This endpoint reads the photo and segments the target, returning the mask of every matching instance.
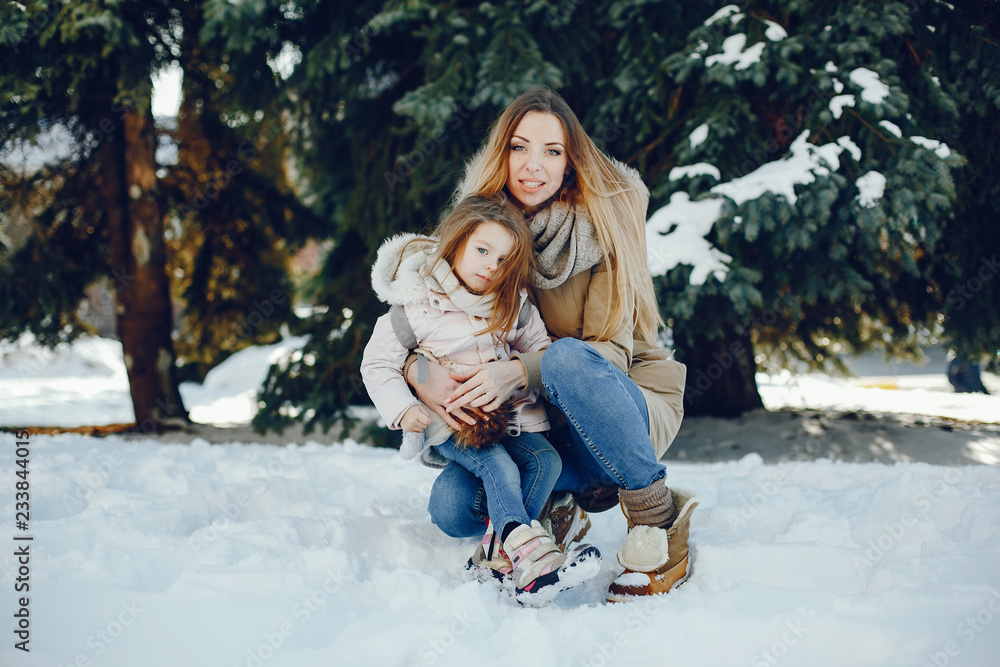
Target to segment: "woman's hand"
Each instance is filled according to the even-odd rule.
[[[476,419],[463,410],[459,409],[449,411],[447,403],[451,393],[459,387],[459,383],[450,377],[447,369],[435,362],[427,361],[427,382],[417,383],[417,363],[410,364],[407,375],[407,382],[414,390],[418,398],[428,407],[440,416],[451,428],[458,430],[462,427],[461,420],[471,425],[476,423]]]
[[[523,364],[517,359],[503,362],[492,362],[473,367],[464,372],[451,372],[449,378],[463,383],[451,392],[445,405],[448,411],[453,413],[459,411],[465,406],[482,408],[487,413],[497,408],[519,388],[527,384],[527,377]]]

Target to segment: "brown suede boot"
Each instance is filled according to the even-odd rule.
[[[619,563],[626,569],[611,584],[607,597],[608,602],[624,602],[640,599],[646,596],[667,593],[686,579],[690,571],[688,541],[691,513],[700,501],[692,492],[666,488],[662,481],[638,492],[620,491],[622,509],[628,521],[629,532],[618,556]],[[646,517],[676,516],[669,525],[662,527],[635,523],[630,515],[629,501],[633,503],[631,514]],[[659,512],[649,498],[662,495],[655,485],[659,484],[670,497],[661,499]]]
[[[553,492],[544,507],[539,518],[540,523],[552,537],[554,541],[561,551],[566,552],[572,544],[581,541],[591,527],[591,522],[587,514],[577,503],[573,494],[566,492]]]

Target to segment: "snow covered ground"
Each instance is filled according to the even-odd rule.
[[[73,426],[134,422],[134,416],[120,341],[100,338],[83,338],[71,345],[60,345],[52,351],[35,345],[32,337],[27,334],[16,344],[0,341],[0,425]],[[256,391],[263,383],[269,366],[282,355],[289,353],[304,344],[304,339],[292,337],[274,345],[248,348],[231,357],[210,372],[203,384],[185,383],[181,386],[182,397],[193,421],[223,425],[245,424],[249,422],[256,410]]]
[[[0,555],[0,666],[247,667],[343,665],[805,665],[996,666],[1000,653],[1000,472],[992,455],[1000,397],[954,395],[928,381],[900,380],[897,390],[858,387],[850,381],[807,376],[762,378],[761,390],[768,407],[794,406],[799,409],[739,420],[695,420],[694,435],[679,439],[668,455],[671,484],[697,490],[703,500],[692,521],[693,575],[672,595],[634,605],[604,605],[605,588],[617,572],[614,556],[625,532],[624,519],[614,510],[594,516],[588,540],[606,556],[599,577],[542,609],[520,609],[493,587],[463,580],[462,567],[476,541],[449,539],[430,523],[425,504],[435,472],[399,459],[393,451],[318,435],[275,446],[232,427],[232,442],[217,445],[191,434],[165,439],[0,433],[0,496],[6,544]],[[109,342],[90,340],[52,356],[32,346],[0,348],[0,425],[108,423],[131,420],[120,362]],[[871,419],[830,417],[876,406],[879,412],[905,412],[909,431],[944,441],[959,430],[983,455],[958,458],[964,465],[856,463],[824,460],[835,441],[822,440],[824,450],[809,452],[807,437],[845,440]],[[184,398],[196,419],[236,425],[253,413],[253,388],[278,347],[248,350],[215,371],[204,386],[185,385]],[[30,529],[15,530],[18,442],[28,442]],[[780,441],[794,456],[747,451],[754,441],[732,433],[741,429]],[[31,653],[15,650],[17,622],[27,608]],[[681,460],[687,449],[724,460],[706,463]],[[981,423],[966,428],[955,418]]]

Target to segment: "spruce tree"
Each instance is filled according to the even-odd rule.
[[[298,231],[335,240],[316,293],[325,313],[311,320],[311,343],[297,356],[272,370],[263,392],[257,427],[278,427],[295,418],[326,427],[351,404],[367,401],[356,369],[373,321],[384,309],[369,292],[367,272],[379,243],[393,232],[426,230],[445,208],[464,161],[479,146],[500,110],[527,85],[544,82],[561,91],[603,150],[638,168],[652,191],[651,215],[681,195],[696,204],[718,207],[706,239],[726,261],[726,272],[693,281],[694,268],[681,257],[657,284],[679,359],[689,364],[689,413],[735,414],[760,406],[755,371],[800,365],[843,370],[843,355],[879,347],[894,356],[915,356],[922,341],[936,333],[954,255],[941,256],[942,240],[950,233],[956,197],[954,174],[966,164],[962,149],[938,135],[960,118],[958,105],[925,54],[913,62],[914,49],[927,51],[947,6],[940,3],[828,4],[789,2],[692,5],[672,1],[621,0],[613,2],[367,3],[352,6],[308,5],[281,29],[303,56],[284,92],[296,105],[307,197],[327,225]],[[779,168],[800,170],[800,182],[780,189],[767,174]],[[654,243],[650,264],[662,262],[669,249]],[[225,11],[246,15],[252,10],[243,6]],[[757,193],[745,188],[760,176]],[[269,12],[269,2],[252,11]]]
[[[185,415],[176,390],[177,378],[200,380],[211,367],[244,345],[277,341],[284,324],[293,324],[294,289],[286,272],[292,225],[308,226],[314,217],[288,183],[288,115],[277,92],[274,41],[255,49],[232,49],[212,22],[218,14],[207,1],[182,4],[96,3],[85,14],[58,4],[36,3],[4,23],[3,45],[19,58],[17,67],[4,74],[4,128],[4,213],[0,244],[3,297],[2,336],[15,339],[26,328],[47,345],[69,339],[88,328],[76,315],[86,285],[105,279],[119,291],[119,333],[125,346],[138,422],[147,422],[149,410],[139,406],[152,400],[154,418]],[[153,127],[149,114],[149,75],[176,61],[184,73],[180,119]],[[153,367],[171,378],[140,376],[133,347],[171,340],[171,301],[181,309],[175,344],[181,368],[158,352]],[[48,131],[67,132],[73,139],[54,165],[18,165],[17,147],[45,137]],[[145,178],[141,198],[122,197],[111,191],[125,172]],[[157,280],[132,268],[129,252],[144,253],[149,246]],[[114,134],[123,126],[141,118],[142,152],[132,147],[131,134]],[[165,164],[154,163],[154,139],[177,155]],[[130,203],[127,218],[106,202],[116,198]],[[149,389],[165,386],[172,387],[166,395],[149,397]],[[143,231],[129,244],[126,225]],[[269,16],[255,29],[270,35]],[[156,285],[155,293],[135,288],[148,282]],[[136,333],[136,327],[155,327],[148,333]],[[143,311],[150,308],[162,309],[162,316]],[[122,81],[139,83],[125,90]]]
[[[81,13],[34,1],[0,27],[4,48],[13,54],[26,35],[33,48],[4,76],[3,146],[41,135],[50,127],[91,128],[60,168],[4,169],[3,299],[5,337],[29,327],[47,341],[65,339],[85,284],[109,272],[106,256],[117,247],[109,214],[86,222],[84,211],[108,210],[102,170],[115,168],[98,129],[101,109],[148,104],[148,74],[176,58],[185,70],[184,106],[174,136],[179,158],[156,175],[144,156],[160,195],[124,207],[167,220],[178,293],[188,310],[180,331],[194,377],[243,344],[273,339],[284,320],[309,337],[304,349],[272,368],[262,392],[258,428],[279,428],[294,419],[325,428],[366,397],[356,368],[374,320],[385,310],[370,291],[368,271],[380,242],[392,233],[428,230],[446,209],[464,165],[504,106],[529,84],[547,83],[562,93],[603,150],[637,168],[652,190],[650,215],[667,207],[652,238],[651,265],[657,265],[659,298],[681,360],[689,365],[689,410],[733,414],[760,405],[753,372],[783,366],[839,367],[843,354],[879,347],[894,355],[914,355],[924,336],[943,333],[956,348],[985,352],[996,338],[995,282],[978,276],[996,233],[982,221],[995,219],[994,139],[988,130],[996,118],[994,2],[951,5],[932,2],[755,3],[694,5],[668,0],[414,3],[364,1],[360,3],[202,0],[182,6],[92,3]],[[292,293],[282,268],[286,255],[312,238],[332,248],[310,287],[314,316],[298,324],[285,303],[266,317],[254,308],[276,289]],[[670,217],[670,206],[686,202],[712,213],[705,236],[722,268],[713,274],[670,255],[670,235],[693,220]],[[257,312],[262,322],[250,340],[233,335],[240,321]],[[797,182],[781,188],[776,170],[796,169]],[[130,136],[151,136],[138,121]]]
[[[183,312],[178,323],[177,348],[183,378],[200,381],[211,368],[246,345],[271,343],[279,340],[283,324],[294,323],[292,308],[296,296],[286,269],[294,246],[286,241],[293,223],[306,224],[312,212],[300,203],[287,178],[288,146],[287,115],[277,91],[279,76],[268,63],[269,52],[231,53],[216,30],[206,30],[206,2],[187,2],[174,14],[181,33],[177,55],[183,79],[176,129],[168,134],[177,151],[176,163],[163,166],[162,189],[169,211],[171,263],[175,299]]]
[[[369,270],[379,245],[389,235],[405,231],[428,231],[446,210],[466,160],[478,149],[501,110],[526,87],[543,82],[563,92],[593,135],[606,145],[620,137],[621,131],[609,114],[598,116],[595,99],[607,91],[614,66],[606,56],[618,47],[618,35],[601,29],[608,3],[549,2],[441,3],[366,2],[349,5],[322,3],[301,6],[303,13],[282,25],[283,34],[302,56],[283,91],[297,112],[294,123],[302,132],[296,152],[301,158],[307,200],[326,225],[295,231],[334,241],[314,292],[320,312],[307,324],[310,338],[302,352],[272,368],[261,394],[261,409],[254,422],[258,428],[279,428],[296,419],[304,419],[307,428],[328,427],[346,414],[349,405],[369,402],[357,368],[375,320],[386,309],[371,292]],[[220,15],[251,12],[247,6],[221,8]],[[269,3],[258,3],[253,11],[267,14]],[[220,18],[219,26],[234,23]]]
[[[117,329],[122,341],[137,425],[145,430],[187,419],[175,378],[169,291],[164,267],[163,212],[157,190],[154,153],[155,137],[151,107],[151,76],[163,62],[150,35],[167,27],[161,21],[169,14],[164,3],[92,3],[68,5],[34,0],[23,4],[5,3],[0,16],[0,48],[5,65],[0,75],[0,151],[3,155],[3,204],[5,228],[31,230],[31,234],[17,233],[17,245],[7,241],[1,265],[4,272],[0,312],[4,338],[15,338],[26,328],[48,345],[70,338],[82,330],[76,312],[86,285],[99,276],[112,276],[116,292]],[[13,164],[10,159],[17,150],[46,135],[65,144],[56,161],[38,167]]]
[[[944,298],[940,316],[944,343],[958,355],[978,363],[987,361],[994,373],[1000,373],[1000,227],[1000,144],[996,131],[1000,124],[1000,86],[996,83],[1000,70],[1000,2],[958,2],[951,8],[940,3],[924,8],[929,14],[925,19],[936,29],[923,32],[909,60],[910,66],[932,68],[937,82],[954,101],[959,116],[953,124],[942,123],[934,137],[955,148],[967,161],[955,176],[957,197],[942,250],[936,257],[936,278]]]
[[[719,214],[706,238],[731,259],[723,279],[711,275],[701,285],[691,280],[692,268],[682,263],[665,275],[661,292],[665,309],[670,314],[679,358],[688,364],[687,414],[736,414],[760,404],[753,376],[756,368],[811,367],[843,370],[843,355],[879,347],[894,356],[915,356],[924,335],[934,331],[941,302],[941,287],[934,281],[935,255],[944,236],[956,195],[952,173],[964,163],[956,149],[940,144],[935,129],[955,122],[956,104],[935,82],[930,68],[910,68],[906,62],[914,37],[931,31],[929,18],[904,3],[843,2],[833,5],[787,2],[723,7],[689,34],[686,47],[665,60],[660,85],[678,87],[684,130],[670,140],[679,171],[654,183],[654,206],[691,200],[721,199]]]

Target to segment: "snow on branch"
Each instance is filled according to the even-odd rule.
[[[710,56],[705,60],[706,66],[710,67],[715,64],[734,65],[734,70],[742,70],[759,61],[764,50],[764,42],[759,42],[744,51],[747,38],[746,34],[738,33],[727,38],[723,43],[723,52]]]
[[[791,206],[798,200],[794,190],[795,185],[812,183],[819,176],[829,175],[831,167],[835,169],[839,161],[839,155],[846,147],[836,143],[829,143],[822,146],[816,146],[808,142],[809,130],[801,133],[791,145],[789,154],[782,159],[769,162],[746,175],[728,182],[712,187],[711,192],[729,197],[738,205],[759,197],[768,191],[785,197]]]
[[[888,86],[881,82],[878,74],[865,68],[858,68],[849,73],[849,77],[851,81],[862,89],[861,96],[862,100],[874,104],[879,104],[888,96],[890,91]]]
[[[668,204],[654,212],[647,223],[646,229],[648,265],[652,276],[663,275],[680,264],[690,265],[694,267],[689,280],[691,285],[702,285],[710,274],[721,282],[725,279],[731,257],[720,251],[704,238],[721,214],[722,198],[713,198],[691,201],[687,192],[677,192],[672,195]]]

